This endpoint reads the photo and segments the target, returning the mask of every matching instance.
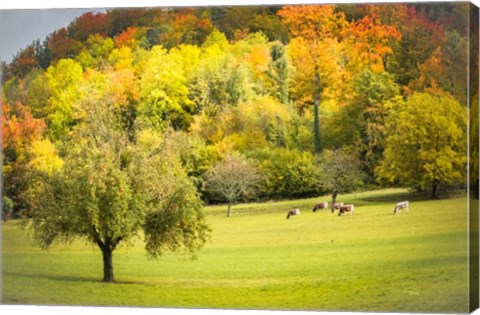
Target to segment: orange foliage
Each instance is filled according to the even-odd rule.
[[[291,34],[297,37],[302,37],[308,40],[320,40],[327,37],[335,37],[339,34],[341,30],[346,24],[345,15],[341,12],[335,12],[335,5],[296,5],[292,6],[285,6],[277,13],[283,18],[283,22],[290,30]]]
[[[1,119],[2,123],[3,141],[2,147],[4,149],[8,147],[13,148],[23,147],[24,146],[21,144],[30,143],[35,140],[39,140],[46,129],[46,126],[43,120],[34,118],[25,106],[18,102],[14,108],[3,101],[2,108],[2,115]]]
[[[117,106],[122,107],[126,107],[129,103],[138,101],[140,97],[138,87],[135,81],[135,77],[133,69],[124,69],[112,72],[110,75],[109,93],[114,97],[114,101]]]
[[[206,37],[210,34],[214,27],[209,18],[196,17],[194,8],[185,8],[175,16],[175,19],[172,24],[172,31],[167,38],[173,44],[177,45],[182,43],[191,44],[202,44]]]
[[[262,72],[267,72],[269,64],[270,60],[270,54],[268,49],[263,47],[255,46],[252,50],[247,56],[246,59],[256,75],[256,76],[260,76]]]
[[[424,88],[429,87],[435,89],[439,89],[442,79],[445,75],[445,66],[440,48],[437,48],[434,52],[431,57],[426,60],[423,64],[419,66],[420,73],[418,78],[411,83],[411,87],[417,90],[421,90]]]
[[[137,28],[133,27],[129,27],[115,38],[114,41],[116,47],[118,48],[126,46],[131,47],[135,47],[137,42],[136,38],[137,34]]]
[[[362,65],[369,64],[374,72],[379,72],[383,70],[383,57],[393,52],[390,46],[390,40],[399,40],[402,34],[394,27],[389,25],[385,25],[381,23],[379,16],[372,14],[352,23],[349,28],[346,28],[343,33],[345,40],[350,43],[352,49],[351,53],[354,54],[354,60]]]

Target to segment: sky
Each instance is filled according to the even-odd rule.
[[[84,13],[93,10],[89,9],[77,9],[69,8],[67,9],[18,9],[4,10],[0,11],[0,60],[10,62],[15,54],[21,49],[30,44],[37,39],[44,40],[46,36],[56,30],[69,25],[72,20]]]

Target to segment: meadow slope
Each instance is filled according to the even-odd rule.
[[[101,283],[102,267],[101,253],[97,248],[80,241],[70,245],[59,245],[45,252],[33,245],[27,230],[20,229],[17,221],[3,223],[2,282],[3,291],[2,304],[111,305],[244,309],[323,310],[340,310],[461,313],[468,311],[467,197],[463,196],[431,201],[401,190],[384,190],[379,191],[340,196],[339,201],[354,202],[356,206],[355,216],[340,217],[328,211],[313,213],[311,209],[314,202],[328,199],[322,198],[240,205],[233,206],[231,218],[225,218],[225,206],[206,207],[207,218],[212,230],[212,240],[192,259],[187,256],[166,255],[158,260],[148,260],[141,239],[131,245],[119,248],[114,254],[115,284]],[[411,202],[411,213],[392,215],[393,203],[408,198]],[[299,207],[302,213],[286,221],[286,212],[291,207]]]

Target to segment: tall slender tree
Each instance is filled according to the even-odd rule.
[[[311,93],[313,101],[314,117],[313,129],[314,137],[314,149],[316,153],[320,153],[322,149],[322,144],[320,130],[319,108],[322,91],[323,79],[320,72],[320,63],[321,63],[319,51],[322,41],[328,38],[336,37],[340,34],[340,30],[347,24],[343,13],[339,12],[335,12],[335,6],[331,5],[299,5],[297,6],[287,6],[281,9],[278,13],[283,19],[283,23],[288,27],[293,36],[302,38],[307,46],[307,49],[312,58],[313,64],[313,72]]]

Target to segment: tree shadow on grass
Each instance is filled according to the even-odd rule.
[[[83,276],[63,275],[39,274],[19,273],[11,272],[4,272],[1,274],[15,277],[32,278],[43,279],[56,281],[67,282],[89,283],[94,284],[110,284],[103,281],[100,275],[97,279],[97,277],[87,277]],[[148,282],[128,280],[115,280],[112,284],[138,285],[154,285],[154,283]]]
[[[366,196],[360,199],[367,202],[376,203],[390,203],[390,202],[394,203],[405,200],[412,201],[420,201],[431,200],[429,194],[424,192],[410,192],[406,191],[408,192],[404,192],[388,193],[384,194],[375,196]]]
[[[426,191],[419,192],[415,191],[405,191],[403,192],[396,192],[381,194],[373,196],[368,196],[360,197],[358,200],[365,203],[365,205],[372,203],[395,203],[403,201],[417,202],[418,201],[432,201],[431,193]],[[447,190],[439,192],[439,200],[453,198],[461,196],[466,193],[462,190]]]
[[[98,278],[89,277],[81,276],[64,275],[38,274],[20,273],[10,272],[3,272],[3,275],[11,276],[15,277],[34,278],[51,280],[58,281],[78,282],[91,283],[101,283],[102,281],[100,277]]]

